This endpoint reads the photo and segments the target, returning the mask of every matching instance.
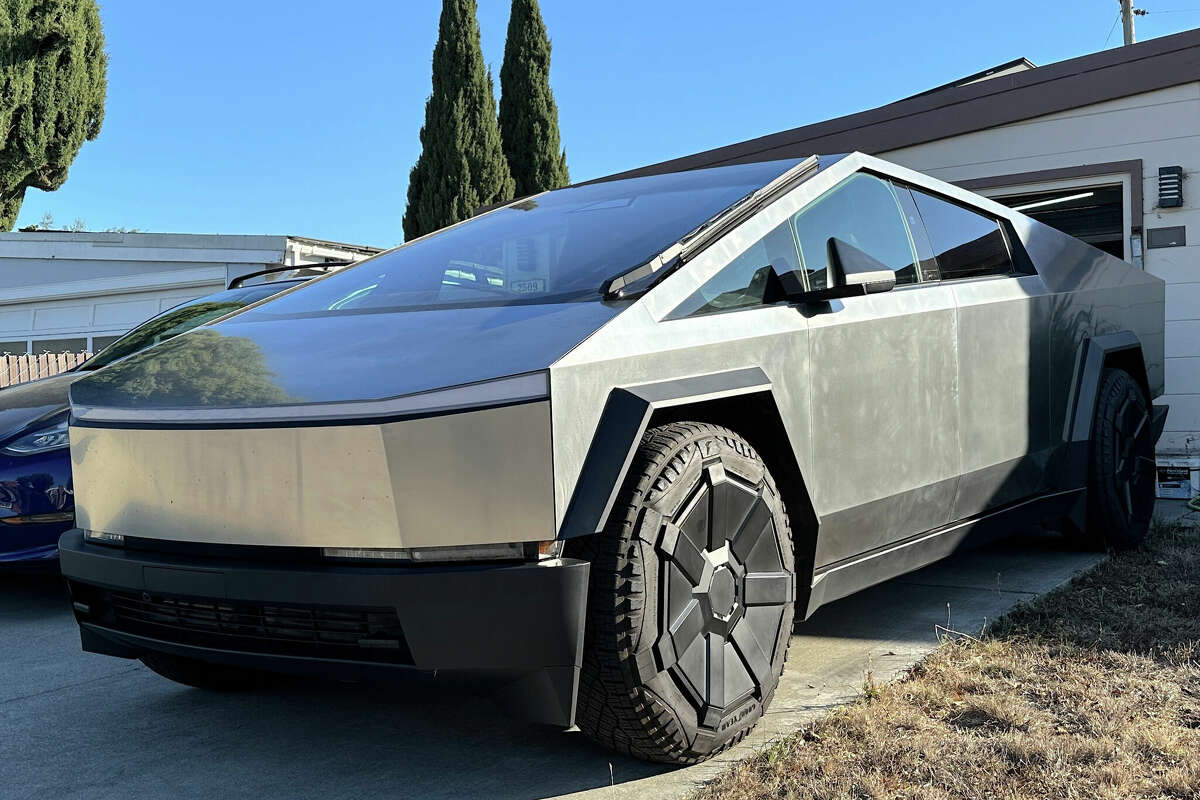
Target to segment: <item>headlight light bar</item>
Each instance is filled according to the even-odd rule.
[[[520,561],[556,558],[561,554],[563,540],[547,540],[549,541],[413,548],[349,548],[327,547],[322,549],[324,557],[331,559],[373,561],[402,561],[418,563],[448,563],[474,561]]]
[[[85,540],[95,543],[109,545],[120,546],[124,546],[124,535],[102,531],[84,530],[84,536]]]

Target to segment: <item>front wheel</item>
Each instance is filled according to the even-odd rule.
[[[586,734],[616,751],[653,761],[685,765],[701,761],[741,740],[756,724],[775,692],[784,664],[793,621],[795,576],[791,529],[782,500],[769,470],[753,448],[733,431],[706,423],[678,422],[651,429],[643,438],[604,532],[577,545],[592,562],[587,627],[577,715],[578,726]]]

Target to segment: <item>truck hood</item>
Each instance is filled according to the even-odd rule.
[[[423,310],[345,311],[285,315],[269,314],[270,304],[182,335],[83,378],[71,387],[71,400],[76,410],[117,409],[139,414],[156,409],[176,410],[185,419],[189,410],[278,408],[377,401],[543,370],[621,311],[618,306],[596,302]]]
[[[69,372],[13,386],[0,390],[0,444],[38,420],[67,409],[69,387],[87,373]]]

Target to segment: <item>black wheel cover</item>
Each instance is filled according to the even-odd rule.
[[[763,484],[754,485],[724,469],[719,457],[706,461],[688,497],[677,512],[663,521],[656,546],[662,559],[660,637],[655,646],[657,659],[685,691],[706,723],[713,724],[723,712],[774,680],[771,655],[784,621],[784,610],[794,594],[793,576],[784,568],[780,538],[770,509],[762,496]]]
[[[578,539],[571,552],[590,561],[589,614],[576,717],[580,730],[608,747],[640,758],[674,764],[696,763],[735,744],[750,732],[772,699],[782,673],[791,632],[795,585],[791,527],[783,501],[766,464],[748,443],[731,430],[709,423],[677,422],[653,428],[644,436],[603,534]]]
[[[1148,409],[1134,397],[1126,396],[1122,401],[1113,421],[1113,435],[1114,439],[1112,473],[1119,501],[1126,517],[1132,522],[1149,516],[1153,513],[1155,473],[1154,448],[1151,419]]]

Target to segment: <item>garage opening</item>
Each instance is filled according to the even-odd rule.
[[[1039,221],[1082,240],[1119,258],[1125,258],[1124,233],[1125,214],[1122,184],[1092,187],[1070,188],[1013,195],[992,197],[998,202],[1020,211]]]

